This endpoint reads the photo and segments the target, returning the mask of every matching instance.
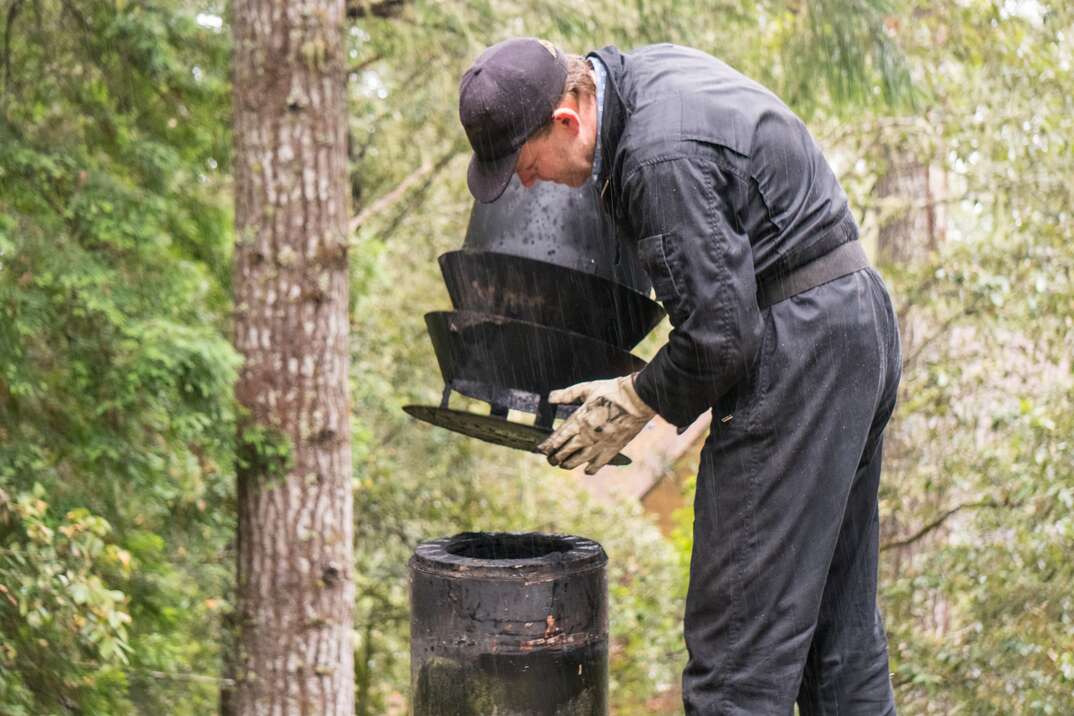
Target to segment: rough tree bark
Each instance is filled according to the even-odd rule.
[[[905,266],[921,262],[936,248],[941,239],[943,228],[942,205],[938,202],[936,178],[929,164],[919,159],[910,151],[912,147],[889,147],[886,152],[886,170],[877,183],[876,194],[881,201],[894,203],[895,209],[882,218],[878,239],[878,262],[883,265]]]
[[[247,411],[240,434],[242,460],[238,480],[238,651],[234,660],[236,686],[224,701],[237,714],[348,716],[354,713],[352,622],[352,507],[348,385],[348,299],[346,237],[349,203],[345,137],[344,0],[234,0],[233,7],[236,253],[234,266],[235,342],[245,357],[236,395]]]

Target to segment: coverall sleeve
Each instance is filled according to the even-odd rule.
[[[683,428],[716,403],[717,399],[748,373],[759,349],[764,328],[757,302],[752,248],[748,238],[738,227],[729,205],[739,179],[708,158],[690,156],[648,162],[635,170],[625,180],[623,193],[631,226],[638,239],[638,255],[653,284],[656,298],[666,307],[673,328],[667,342],[637,377],[635,385],[639,396],[669,422]]]

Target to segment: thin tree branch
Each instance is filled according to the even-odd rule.
[[[370,16],[382,18],[391,18],[400,16],[408,0],[348,0],[346,7],[346,18],[355,19]]]
[[[936,331],[921,341],[912,353],[908,356],[904,357],[903,364],[903,369],[905,370],[914,365],[925,349],[929,346],[937,339],[947,333],[951,326],[961,319],[975,311],[980,302],[980,298],[967,305],[944,321]]]
[[[941,206],[957,204],[965,200],[967,196],[962,195],[943,198],[927,199],[894,199],[890,197],[874,200],[865,199],[857,205],[863,209],[888,210],[892,213],[914,210],[925,210]]]
[[[894,548],[901,548],[917,542],[940,527],[950,518],[964,509],[996,508],[1010,506],[1009,501],[1000,502],[993,499],[987,499],[959,504],[941,513],[935,518],[907,537],[887,541],[880,546],[880,550],[883,551]]]
[[[379,198],[361,211],[350,221],[349,230],[351,234],[362,226],[371,218],[383,212],[401,200],[409,189],[420,181],[425,176],[433,171],[434,165],[431,161],[427,161],[409,175],[393,189]]]
[[[13,0],[7,12],[4,35],[3,59],[4,73],[4,85],[3,92],[6,97],[11,80],[11,35],[13,27],[23,1],[24,0]]]
[[[848,124],[844,123],[829,127],[826,132],[823,128],[818,134],[818,139],[825,144],[838,144],[852,137],[860,137],[864,135],[871,135],[889,130],[910,130],[924,134],[935,132],[934,128],[923,115],[919,117],[878,117],[859,123]]]
[[[377,53],[348,68],[348,74],[360,72],[369,66],[383,59],[383,54]]]
[[[148,676],[157,679],[211,684],[216,685],[234,686],[235,682],[233,679],[208,675],[192,673],[183,673],[165,672],[154,670],[127,667],[124,670],[128,673]]]
[[[204,674],[192,673],[169,672],[131,667],[123,667],[124,672],[160,679],[232,686],[236,683],[234,679]],[[92,665],[80,660],[74,660],[75,664],[82,667],[87,667]]]
[[[443,168],[457,156],[457,149],[452,149],[445,153],[419,187],[412,193],[413,199],[400,211],[396,215],[380,234],[381,240],[386,240],[402,224],[403,220],[411,210],[415,210],[420,207],[433,181]]]
[[[356,665],[360,670],[357,674],[356,697],[356,716],[369,716],[369,697],[371,682],[371,663],[373,656],[373,646],[372,646],[374,622],[371,618],[366,625],[361,658]]]
[[[383,195],[356,215],[349,224],[349,233],[353,233],[366,223],[369,219],[386,211],[403,199],[411,189],[425,178],[436,173],[456,156],[457,151],[454,147],[436,162],[427,161],[390,191]]]

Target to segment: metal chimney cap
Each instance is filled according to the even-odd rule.
[[[429,573],[455,573],[497,580],[514,581],[536,577],[560,578],[565,575],[602,567],[607,563],[607,555],[597,542],[579,536],[538,533],[477,532],[466,532],[425,542],[417,547],[410,563],[411,568]]]

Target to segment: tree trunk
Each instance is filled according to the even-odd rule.
[[[887,150],[887,169],[878,181],[876,192],[878,197],[889,208],[881,218],[878,240],[878,264],[905,267],[922,262],[937,248],[942,231],[942,221],[935,184],[936,180],[929,165],[917,158],[903,146]]]
[[[354,709],[352,626],[352,506],[348,384],[348,302],[346,232],[349,209],[346,165],[343,0],[234,0],[233,7],[236,249],[234,271],[236,345],[246,358],[236,395],[248,412],[241,427],[238,487],[238,644],[234,698],[236,714],[352,716]]]

